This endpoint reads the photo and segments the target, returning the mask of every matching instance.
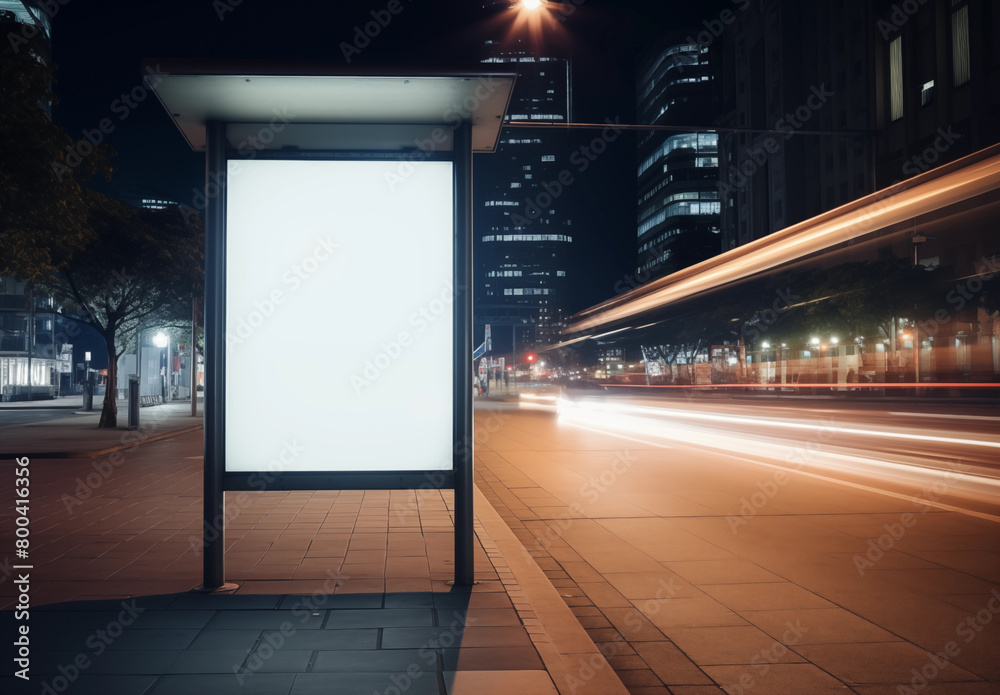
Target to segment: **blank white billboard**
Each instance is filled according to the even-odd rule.
[[[453,427],[453,183],[451,162],[230,160],[228,167],[226,279],[226,471],[310,472],[448,470],[452,467]]]

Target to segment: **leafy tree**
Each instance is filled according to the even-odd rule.
[[[79,183],[97,174],[110,176],[107,145],[95,147],[86,141],[75,142],[51,121],[47,109],[57,101],[50,88],[55,70],[46,59],[48,47],[39,32],[30,32],[9,12],[0,12],[0,92],[0,142],[4,143],[0,151],[0,272],[30,282],[41,278],[52,271],[88,242],[92,234],[86,225],[87,210]],[[80,152],[90,153],[80,158]]]
[[[203,274],[203,229],[200,218],[187,219],[177,208],[163,211],[136,210],[124,203],[90,191],[87,195],[90,205],[89,225],[95,233],[92,241],[43,281],[57,301],[64,316],[93,327],[104,338],[108,357],[108,382],[99,427],[117,427],[116,383],[118,358],[125,352],[125,337],[134,333],[140,326],[156,322],[164,325],[190,315],[192,294],[199,293]]]
[[[122,337],[134,331],[140,322],[173,320],[190,315],[190,296],[199,292],[203,275],[201,219],[184,219],[178,211],[138,211],[81,186],[95,174],[111,178],[110,148],[84,140],[74,141],[51,121],[47,108],[56,101],[50,87],[55,71],[47,57],[48,44],[39,33],[29,31],[8,12],[0,13],[0,103],[4,115],[0,123],[0,271],[52,293],[58,303],[57,312],[79,323],[92,325],[105,339],[109,364],[107,389],[99,427],[117,427],[116,384],[117,359],[123,354]]]
[[[811,296],[825,300],[810,303],[808,314],[816,330],[844,334],[854,337],[892,337],[894,319],[921,320],[938,302],[939,287],[936,282],[938,271],[913,264],[906,259],[845,263],[818,273]]]

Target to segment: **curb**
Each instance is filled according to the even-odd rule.
[[[628,690],[562,597],[528,551],[478,487],[474,484],[475,532],[489,560],[493,565],[552,681],[560,695],[628,695]]]
[[[149,436],[137,442],[119,445],[104,449],[89,451],[61,452],[15,453],[0,453],[0,458],[13,457],[25,457],[36,459],[81,458],[93,458],[124,449],[131,449],[141,445],[178,435],[204,429],[204,424]]]

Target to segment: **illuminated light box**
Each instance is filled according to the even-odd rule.
[[[453,444],[453,163],[445,161],[408,162],[402,179],[399,161],[230,160],[228,164],[226,276],[226,347],[225,439],[227,472],[299,472],[451,470]]]

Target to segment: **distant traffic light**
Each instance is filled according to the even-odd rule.
[[[533,362],[535,359],[535,355],[533,354],[528,354],[527,357],[527,361],[529,362]]]

